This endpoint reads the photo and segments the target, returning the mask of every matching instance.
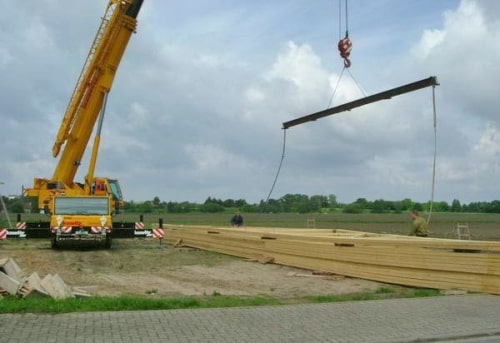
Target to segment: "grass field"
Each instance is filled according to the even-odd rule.
[[[260,213],[243,213],[245,226],[282,227],[289,228],[301,228],[308,227],[308,223],[313,219],[316,229],[338,229],[406,235],[410,229],[410,217],[408,213],[392,214],[346,214],[342,213],[328,214]],[[431,215],[430,226],[432,237],[445,238],[456,238],[454,231],[457,223],[468,223],[473,239],[480,240],[500,240],[500,214],[436,213]],[[187,214],[170,214],[145,216],[144,221],[148,227],[156,226],[159,218],[163,218],[163,223],[170,224],[228,226],[231,214],[225,213],[208,214],[200,213],[189,213]],[[139,216],[119,215],[116,220],[137,220]]]
[[[406,235],[410,229],[410,220],[409,213],[391,214],[352,214],[334,213],[326,214],[262,213],[242,213],[244,217],[244,226],[299,228],[308,227],[308,221],[313,220],[316,228],[325,229],[342,229],[360,231]],[[500,240],[500,214],[454,213],[433,213],[430,222],[431,236],[439,238],[456,238],[455,230],[457,223],[468,223],[473,240]],[[222,213],[199,213],[144,215],[144,222],[148,228],[157,227],[160,217],[164,224],[227,226],[233,213],[229,212]],[[115,221],[133,222],[139,220],[139,214],[121,214],[115,217]],[[22,220],[39,220],[41,215],[33,214],[31,215],[23,215]],[[7,222],[3,217],[0,221],[0,227],[9,227]],[[13,226],[17,218],[11,214],[11,220]]]
[[[338,229],[406,235],[410,229],[410,218],[408,213],[396,214],[296,214],[285,213],[275,214],[251,213],[243,213],[245,226],[300,228],[308,227],[308,221],[313,220],[316,228],[323,229]],[[431,217],[430,224],[431,236],[439,238],[456,238],[455,230],[457,223],[468,223],[473,239],[480,240],[500,240],[500,214],[434,213]],[[162,216],[144,216],[144,222],[148,225],[156,226],[160,217],[165,224],[229,226],[231,213],[206,214],[198,213],[190,214],[166,214]],[[137,216],[120,215],[117,220],[137,220]]]

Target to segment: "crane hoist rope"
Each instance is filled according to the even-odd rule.
[[[436,106],[435,89],[435,85],[433,85],[432,90],[432,99],[433,117],[434,139],[434,146],[433,167],[432,174],[431,191],[431,195],[429,211],[427,219],[427,224],[431,223],[430,222],[433,209],[434,198],[435,188],[436,163],[437,153],[437,115]]]
[[[352,75],[352,74],[348,68],[351,66],[351,62],[349,58],[352,48],[352,43],[349,38],[348,21],[348,0],[345,0],[345,37],[341,39],[342,29],[342,0],[339,0],[338,18],[339,28],[339,41],[337,45],[340,55],[344,60],[344,65],[340,74],[338,80],[330,98],[329,102],[326,109],[330,108],[344,73],[346,69],[354,82],[358,87],[363,95],[366,96],[364,92]],[[282,153],[278,169],[269,193],[266,199],[265,204],[267,204],[276,184],[279,175],[282,167],[286,149],[286,130],[283,131],[283,136]]]
[[[351,65],[350,56],[352,49],[352,42],[349,37],[348,18],[348,0],[345,0],[345,23],[346,21],[345,30],[345,36],[339,40],[337,45],[340,55],[344,60],[344,64],[345,68],[349,68]],[[342,32],[341,24],[342,0],[339,0],[339,39],[341,36],[341,30]]]

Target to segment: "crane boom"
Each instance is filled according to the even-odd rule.
[[[341,112],[348,111],[354,108],[378,101],[389,99],[396,96],[431,86],[438,86],[437,78],[434,76],[431,77],[382,92],[347,103],[328,109],[308,115],[289,121],[283,123],[283,129],[287,129],[294,126],[307,122],[312,121]]]
[[[60,150],[64,146],[60,159],[51,179],[59,181],[67,185],[71,185],[76,174],[104,101],[105,96],[110,90],[120,62],[131,35],[136,27],[136,18],[143,0],[124,1],[120,0],[110,0],[75,88],[57,135],[52,151],[54,157],[58,157]]]

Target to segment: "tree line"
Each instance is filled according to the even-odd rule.
[[[126,203],[123,210],[127,213],[180,213],[199,212],[208,213],[223,212],[229,210],[236,210],[247,213],[316,213],[338,211],[345,213],[399,213],[412,210],[429,211],[432,204],[432,210],[436,212],[498,213],[500,213],[500,199],[489,202],[471,202],[463,205],[457,198],[450,203],[440,201],[431,203],[430,201],[424,203],[413,201],[408,198],[402,200],[392,201],[381,199],[370,201],[362,197],[351,203],[339,203],[335,195],[331,194],[327,196],[323,195],[286,194],[280,198],[266,201],[262,200],[258,203],[249,203],[243,199],[218,199],[214,197],[208,197],[203,203],[162,201],[157,195],[151,200],[140,202],[131,201]],[[24,213],[26,198],[11,198],[3,197],[8,213]],[[0,212],[4,209],[0,208]]]
[[[370,201],[362,197],[351,203],[342,203],[337,201],[337,197],[332,194],[327,196],[323,195],[286,194],[280,198],[266,201],[262,200],[258,203],[248,203],[243,199],[220,199],[209,196],[204,203],[180,202],[168,202],[162,201],[156,196],[153,200],[138,203],[131,201],[126,204],[124,210],[128,212],[149,213],[157,212],[178,213],[198,212],[211,213],[225,211],[229,209],[249,213],[316,213],[338,211],[345,213],[399,213],[412,210],[427,211],[431,209],[436,212],[496,213],[500,213],[500,199],[489,202],[473,202],[463,205],[458,199],[454,199],[450,204],[445,201],[431,202],[417,202],[407,198],[402,200],[392,201],[381,199]]]

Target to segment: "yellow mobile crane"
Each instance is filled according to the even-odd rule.
[[[100,140],[100,136],[107,96],[110,91],[120,62],[130,38],[135,31],[137,23],[136,19],[144,0],[109,0],[105,12],[70,100],[57,135],[52,151],[54,157],[60,156],[52,178],[35,178],[33,187],[24,189],[23,195],[38,198],[38,209],[42,212],[50,214],[50,233],[52,237],[53,247],[57,247],[60,241],[79,239],[103,241],[108,249],[111,245],[111,234],[113,227],[112,216],[123,203],[122,193],[117,180],[94,176]],[[76,183],[74,179],[96,123],[98,122],[87,174],[83,183]],[[39,228],[45,226],[38,224]]]

